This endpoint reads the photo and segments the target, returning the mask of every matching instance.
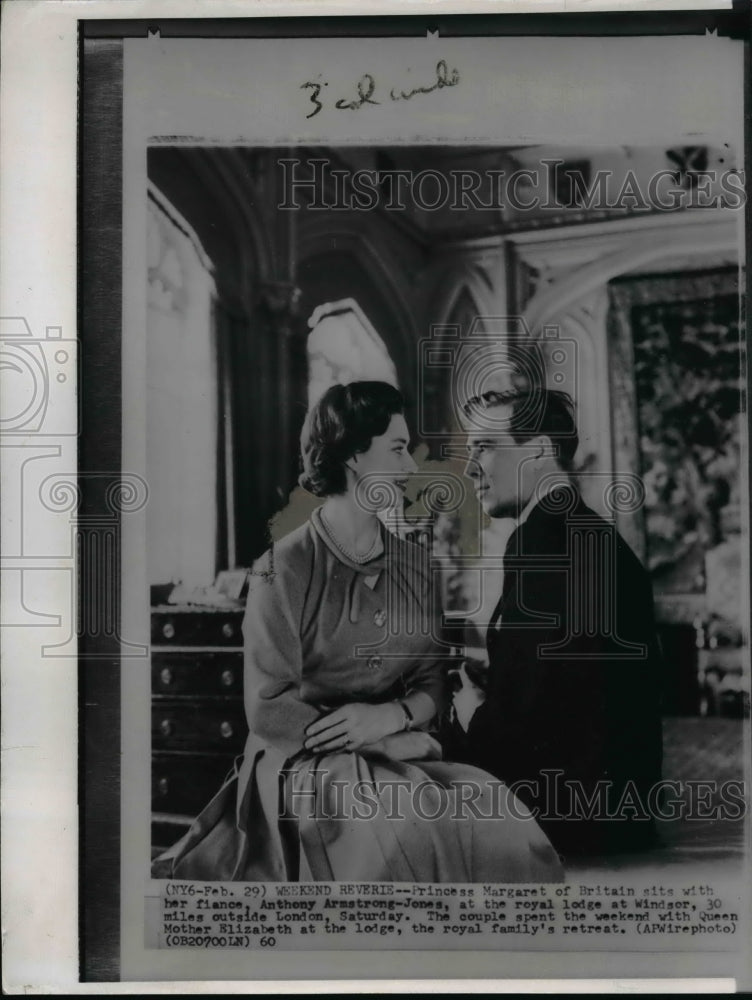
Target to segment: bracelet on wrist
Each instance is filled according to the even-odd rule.
[[[404,717],[404,723],[401,731],[410,731],[414,722],[414,717],[408,705],[403,701],[398,699],[396,703],[402,710]]]

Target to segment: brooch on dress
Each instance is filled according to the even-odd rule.
[[[382,608],[374,612],[373,620],[375,625],[380,628],[384,626],[386,622],[387,618],[386,612]]]

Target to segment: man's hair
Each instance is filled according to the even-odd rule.
[[[538,435],[548,436],[557,448],[557,461],[563,470],[571,472],[579,441],[573,399],[563,391],[548,389],[527,389],[529,390],[488,391],[468,399],[463,406],[464,413],[471,418],[478,410],[486,410],[501,406],[511,406],[510,421],[503,427],[519,445]]]
[[[392,416],[404,413],[405,405],[401,392],[390,384],[378,381],[360,381],[345,385],[337,384],[330,387],[313,407],[306,418],[301,437],[301,445],[303,472],[299,478],[300,486],[319,497],[343,493],[347,486],[345,463],[356,454],[367,451],[374,437],[383,435],[388,429]]]

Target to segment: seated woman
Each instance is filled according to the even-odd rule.
[[[437,637],[440,619],[424,549],[385,531],[377,515],[379,507],[393,506],[414,469],[401,393],[383,382],[361,382],[330,387],[309,415],[303,433],[303,487],[326,499],[307,522],[274,546],[254,567],[243,628],[245,643],[245,703],[250,732],[242,761],[182,840],[154,863],[154,876],[213,880],[474,882],[555,881],[563,878],[559,858],[524,806],[483,770],[442,762],[439,744],[425,731],[444,704],[445,649]]]

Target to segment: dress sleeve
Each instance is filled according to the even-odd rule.
[[[405,676],[405,690],[407,695],[419,692],[424,692],[430,696],[436,708],[437,715],[444,710],[446,699],[446,685],[444,677],[445,669],[438,650],[435,659],[431,659],[420,662]]]
[[[424,650],[420,658],[404,678],[406,694],[424,692],[430,696],[436,708],[436,715],[441,714],[447,703],[447,672],[449,664],[449,651],[441,642],[443,616],[438,587],[432,586],[430,578],[426,577],[423,581],[420,614],[420,618],[425,626],[430,624]]]
[[[302,664],[300,630],[306,582],[305,566],[294,565],[292,560],[281,565],[267,554],[257,563],[251,576],[243,626],[244,644],[244,697],[247,720],[250,731],[267,743],[289,756],[301,750],[305,727],[319,716],[317,708],[302,701],[300,695]]]

